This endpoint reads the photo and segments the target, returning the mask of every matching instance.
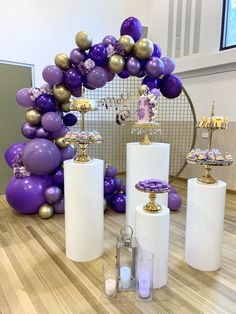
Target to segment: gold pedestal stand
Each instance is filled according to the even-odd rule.
[[[211,174],[212,166],[207,164],[205,166],[204,164],[205,171],[205,175],[198,178],[198,182],[199,181],[206,184],[213,184],[217,182],[217,181]]]
[[[151,143],[151,141],[149,139],[149,135],[154,135],[160,132],[161,131],[161,127],[160,123],[153,122],[147,123],[139,123],[137,122],[133,124],[131,131],[132,134],[136,133],[139,135],[143,135],[143,137],[141,141],[140,142],[141,145],[150,145]]]
[[[170,189],[164,190],[166,191],[160,192],[148,191],[140,189],[136,187],[137,190],[141,192],[148,193],[149,193],[149,199],[150,201],[145,205],[144,205],[143,209],[148,212],[160,212],[162,208],[160,204],[156,203],[156,195],[159,194],[167,193],[171,190]]]

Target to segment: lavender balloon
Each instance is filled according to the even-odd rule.
[[[87,53],[85,51],[78,49],[80,48],[76,48],[72,50],[70,54],[70,59],[73,64],[77,66],[79,63],[85,61],[88,57]]]
[[[63,187],[64,183],[64,169],[60,167],[58,168],[52,173],[52,177],[54,184],[60,187]]]
[[[136,42],[141,38],[142,32],[142,26],[140,22],[137,18],[133,17],[129,17],[122,23],[120,31],[120,35],[127,35],[131,36],[134,40]]]
[[[123,69],[119,74],[118,72],[118,76],[123,79],[125,79],[129,77],[130,76],[129,72],[125,69]]]
[[[35,138],[36,133],[37,129],[37,128],[38,127],[34,126],[31,125],[27,122],[23,124],[21,130],[22,134],[27,138],[31,139]]]
[[[79,72],[74,68],[70,68],[65,72],[64,83],[66,87],[70,89],[74,89],[80,87],[81,87],[82,83],[81,76]]]
[[[39,110],[41,113],[45,113],[49,111],[56,111],[57,107],[57,104],[53,96],[49,94],[42,94],[36,99],[35,104],[35,108]]]
[[[109,44],[113,45],[115,44],[117,40],[116,39],[115,37],[111,35],[107,35],[107,37],[106,35],[102,41],[102,43],[106,48]]]
[[[159,89],[155,88],[151,90],[151,92],[155,97],[159,97],[160,96],[160,92]]]
[[[106,84],[107,80],[108,80],[106,71],[101,67],[97,66],[96,66],[87,74],[86,78],[87,80],[87,84],[93,88],[98,88],[102,87]]]
[[[64,160],[72,159],[74,155],[75,151],[74,153],[74,147],[70,145],[69,146],[65,148],[60,150],[61,156],[61,162],[66,161]]]
[[[6,151],[4,155],[6,163],[7,163],[9,167],[12,167],[12,163],[16,155],[20,154],[21,155],[25,146],[28,143],[22,142],[18,142],[9,146]]]
[[[107,60],[107,53],[106,48],[103,44],[99,43],[92,46],[89,51],[89,57],[98,65],[103,65]]]
[[[107,82],[108,82],[112,81],[115,76],[115,75],[116,74],[111,71],[110,70],[108,66],[106,65],[103,66],[103,67],[106,72],[107,76]]]
[[[59,214],[63,214],[64,212],[64,198],[61,198],[59,201],[53,204],[54,209],[55,213]]]
[[[157,78],[158,77],[162,74],[164,69],[164,65],[161,59],[157,57],[151,57],[151,59],[150,57],[146,63],[145,70],[145,71],[148,76]]]
[[[166,75],[161,79],[160,90],[163,96],[167,97],[165,98],[170,98],[170,99],[178,97],[181,94],[182,90],[182,83],[179,77],[176,76],[172,74],[167,74],[169,75]]]
[[[151,90],[155,88],[159,88],[160,86],[160,79],[152,77],[147,76],[142,80],[142,84],[145,85],[147,85],[150,91]]]
[[[156,57],[160,58],[162,53],[161,47],[157,44],[155,42],[153,45],[154,48],[153,53],[151,56],[152,57]]]
[[[61,198],[62,193],[61,189],[57,186],[52,186],[50,187],[45,190],[45,197],[48,203],[51,204],[58,202]]]
[[[42,116],[41,121],[42,126],[46,131],[51,132],[55,132],[61,129],[62,125],[63,125],[63,121],[60,115],[56,112],[47,112]]]
[[[18,90],[16,94],[16,99],[17,103],[23,107],[32,107],[34,104],[34,100],[31,99],[30,88],[23,88],[19,90]]]
[[[117,174],[117,168],[110,165],[106,167],[105,172],[105,177],[110,177],[115,178]]]
[[[175,67],[175,60],[174,62],[173,58],[169,57],[165,57],[161,58],[161,59],[164,65],[163,75],[170,74],[174,71]]]
[[[126,68],[129,73],[130,74],[135,76],[136,75],[140,72],[141,68],[141,65],[138,59],[132,56],[130,56],[126,62]]]
[[[180,195],[176,193],[168,193],[168,208],[173,211],[178,210],[180,207],[182,203],[182,200]]]
[[[36,138],[48,138],[49,136],[49,132],[47,132],[47,131],[42,128],[44,127],[39,127],[36,131]]]
[[[63,72],[60,68],[55,65],[49,65],[45,67],[42,73],[42,75],[45,81],[50,84],[52,85],[56,85],[60,84],[63,80]]]
[[[56,145],[53,142],[46,139],[35,139],[28,143],[25,147],[22,154],[22,161],[24,166],[32,173],[38,175],[43,175],[48,174],[58,167],[61,157],[60,152]]]
[[[69,132],[69,128],[63,124],[61,128],[57,131],[53,132],[50,133],[50,137],[53,139],[56,139],[62,137],[67,133]]]

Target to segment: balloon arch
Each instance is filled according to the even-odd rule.
[[[70,96],[80,97],[82,93],[82,86],[91,90],[102,87],[117,75],[123,80],[130,76],[143,77],[142,84],[140,91],[145,93],[148,89],[157,96],[161,94],[168,98],[175,98],[179,96],[182,90],[182,84],[180,79],[172,73],[175,67],[174,59],[167,57],[161,57],[162,52],[159,45],[146,38],[141,38],[142,28],[140,21],[134,17],[129,17],[122,24],[120,30],[120,36],[118,40],[112,35],[105,36],[101,43],[92,45],[92,40],[89,34],[83,31],[76,34],[75,41],[78,47],[72,50],[69,57],[63,53],[56,54],[55,65],[47,65],[42,72],[43,79],[48,83],[38,88],[21,88],[16,95],[17,104],[27,108],[26,120],[21,129],[22,134],[31,141],[27,143],[19,142],[10,146],[5,153],[6,162],[12,168],[14,174],[6,188],[6,197],[9,204],[16,210],[24,214],[33,214],[38,212],[42,218],[48,218],[54,213],[64,213],[64,201],[63,194],[64,184],[63,161],[72,158],[74,153],[73,147],[62,142],[64,135],[69,131],[69,127],[77,124],[77,117],[70,112]]]

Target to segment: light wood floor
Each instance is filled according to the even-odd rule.
[[[169,271],[168,283],[166,287],[154,291],[153,301],[148,303],[138,302],[134,293],[121,293],[114,299],[106,299],[102,293],[102,277],[101,268],[103,263],[113,261],[115,253],[114,246],[115,238],[124,220],[124,216],[111,212],[105,214],[105,250],[103,256],[94,262],[82,263],[75,263],[67,259],[64,253],[64,215],[57,215],[49,220],[42,220],[37,216],[21,216],[10,209],[5,200],[4,196],[0,196],[0,309],[2,313],[115,313],[149,313],[236,313],[236,195],[228,194],[226,203],[225,228],[223,249],[222,268],[216,272],[203,272],[193,269],[185,263],[183,258],[184,252],[186,186],[185,182],[177,182],[176,186],[183,197],[183,205],[179,211],[171,213],[170,234]]]

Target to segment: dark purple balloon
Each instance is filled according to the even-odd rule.
[[[110,177],[104,177],[104,193],[105,197],[106,195],[114,193],[116,190],[116,183],[114,178]]]
[[[115,37],[111,35],[107,35],[107,37],[106,35],[102,41],[102,44],[107,47],[109,44],[114,45],[116,42],[117,41]]]
[[[98,65],[103,65],[107,60],[107,54],[106,47],[101,43],[100,43],[92,46],[89,51],[89,57]]]
[[[43,70],[42,75],[45,81],[50,84],[52,85],[56,85],[60,84],[63,80],[63,72],[60,68],[55,65],[47,65]]]
[[[123,35],[127,35],[131,36],[134,40],[136,42],[141,38],[142,32],[142,26],[140,22],[137,18],[133,17],[130,17],[125,20],[124,21],[121,26],[120,33],[121,37]]]
[[[129,77],[130,76],[129,72],[125,69],[123,69],[119,74],[118,72],[118,76],[123,79],[125,79]]]
[[[75,151],[74,152],[74,147],[70,145],[69,146],[65,148],[60,150],[61,156],[61,162],[66,161],[64,160],[72,159],[74,155]]]
[[[154,48],[153,53],[151,56],[152,57],[156,57],[160,58],[162,53],[161,47],[157,44],[155,42],[153,45]]]
[[[70,126],[72,126],[76,124],[77,123],[77,119],[76,115],[72,114],[73,113],[69,113],[67,114],[63,117],[63,121],[65,125]]]
[[[46,131],[42,128],[44,127],[39,127],[36,132],[36,138],[48,138],[49,136],[49,132]]]
[[[58,202],[61,199],[62,193],[61,189],[57,186],[52,186],[48,187],[45,191],[45,197],[48,203],[51,204]]]
[[[35,104],[35,108],[39,110],[41,113],[45,113],[49,111],[56,111],[57,107],[57,104],[53,96],[49,94],[42,94],[36,99]]]
[[[38,175],[44,175],[48,174],[58,167],[60,161],[61,155],[59,150],[53,142],[46,139],[35,139],[28,143],[25,147],[22,154],[22,161],[24,166],[32,173]]]
[[[35,138],[36,133],[37,129],[37,128],[38,127],[34,126],[31,125],[27,122],[23,124],[21,130],[22,134],[27,138],[31,139]]]
[[[140,70],[140,71],[136,76],[140,78],[144,77],[146,75],[144,71],[142,70]]]
[[[105,172],[105,177],[111,177],[115,178],[117,174],[117,168],[110,165],[106,167]]]
[[[74,68],[70,68],[65,72],[64,79],[64,83],[67,88],[72,89],[76,88],[81,87],[82,84],[81,75],[78,71],[78,70]]]
[[[108,194],[104,196],[105,200],[106,200],[108,205],[110,206],[111,198],[112,198],[114,194],[112,193],[113,194]]]
[[[70,59],[73,64],[77,66],[81,61],[85,61],[88,57],[87,53],[85,51],[78,49],[80,48],[76,48],[72,50],[70,54]]]
[[[155,88],[159,88],[160,86],[160,79],[152,77],[147,76],[142,80],[142,84],[147,85],[150,91],[151,90]]]
[[[82,94],[82,90],[81,86],[73,89],[71,89],[72,96],[73,95],[75,97],[80,97]]]
[[[162,74],[164,69],[164,65],[161,59],[157,57],[152,57],[147,60],[145,68],[145,73],[146,71],[147,76],[154,77],[158,77]]]
[[[96,66],[86,75],[87,83],[88,85],[94,88],[99,88],[104,86],[107,82],[107,80],[108,80],[106,71],[101,67],[97,66]]]
[[[169,75],[165,75],[161,80],[160,86],[160,90],[163,96],[167,97],[165,98],[170,98],[170,99],[178,97],[181,94],[182,90],[182,83],[179,77],[173,74],[167,74]]]
[[[59,128],[59,130],[55,132],[51,132],[50,135],[51,138],[56,139],[62,137],[67,133],[69,132],[69,128],[63,124],[61,128],[60,130]]]
[[[13,177],[8,184],[6,190],[6,196],[7,200],[11,207],[23,214],[32,214],[37,213],[40,206],[44,203],[46,203],[45,195],[45,191],[51,184],[51,179],[47,176],[42,176],[30,175],[32,176],[21,178],[17,178]]]
[[[164,65],[163,75],[171,74],[174,71],[175,67],[175,61],[170,57],[165,57],[161,58],[161,59]]]
[[[115,179],[117,189],[119,190],[121,187],[123,183],[121,178],[117,177]]]
[[[6,151],[4,155],[6,163],[7,163],[9,167],[12,167],[12,163],[16,155],[20,154],[21,155],[25,146],[28,143],[22,142],[18,142],[9,146]]]
[[[178,210],[180,207],[182,203],[182,200],[180,195],[176,193],[168,193],[168,208],[173,211]]]
[[[46,131],[51,132],[55,132],[61,129],[62,125],[63,125],[63,121],[60,115],[56,112],[47,112],[42,116],[41,121],[42,126]]]
[[[115,193],[111,199],[111,208],[115,210],[116,212],[121,213],[125,213],[126,209],[126,196],[122,193],[116,193],[116,195]]]
[[[54,209],[55,213],[59,214],[63,214],[64,212],[64,198],[61,198],[59,201],[53,204]]]
[[[16,99],[17,103],[23,107],[32,107],[34,105],[35,101],[31,99],[30,88],[23,88],[19,90],[18,90],[16,94]]]
[[[126,62],[126,69],[129,73],[130,74],[134,76],[135,76],[139,73],[141,69],[141,65],[138,59],[132,56],[128,57],[128,58]]]
[[[61,167],[57,168],[52,174],[52,177],[54,184],[60,187],[63,187],[64,183],[64,169]]]
[[[124,184],[122,184],[121,188],[120,186],[120,191],[124,193],[125,195],[126,193],[126,185]]]

